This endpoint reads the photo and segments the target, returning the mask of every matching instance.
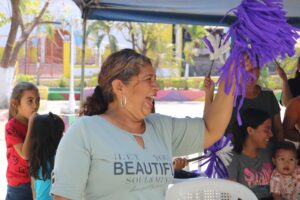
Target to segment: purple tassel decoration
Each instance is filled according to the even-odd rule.
[[[224,136],[217,142],[212,146],[209,148],[205,150],[205,155],[204,159],[198,160],[201,161],[199,167],[205,167],[207,168],[203,171],[208,177],[213,178],[228,178],[228,174],[226,166],[230,163],[231,159],[231,149],[232,151],[231,139],[230,135],[226,136],[228,137]]]
[[[228,94],[233,83],[236,87],[235,98],[235,105],[233,106],[238,106],[238,111],[240,110],[246,93],[246,82],[251,75],[245,68],[245,64],[244,55],[248,55],[250,60],[253,64],[255,66],[263,67],[266,63],[274,61],[278,57],[284,58],[287,56],[293,56],[295,52],[294,46],[299,36],[296,31],[297,29],[288,24],[285,17],[286,13],[283,9],[282,0],[243,0],[240,5],[233,10],[234,13],[237,17],[237,19],[231,27],[228,33],[228,37],[234,38],[234,45],[230,55],[225,64],[219,70],[221,75],[219,81],[225,80],[225,92]],[[238,95],[242,96],[241,100],[238,105],[236,105],[236,100]],[[243,79],[239,82],[233,82],[233,76],[237,80]],[[238,112],[238,121],[241,125],[241,120]],[[257,55],[259,63],[255,60]]]
[[[202,39],[205,43],[207,47],[208,47],[210,52],[213,53],[214,53],[214,50],[210,42],[207,37],[207,36],[203,37]]]
[[[283,9],[283,0],[242,0],[241,4],[232,10],[237,17],[237,19],[230,28],[225,40],[226,41],[231,37],[233,40],[233,47],[230,55],[223,66],[219,68],[220,76],[219,82],[225,80],[225,91],[228,95],[232,86],[235,83],[235,101],[234,106],[237,107],[237,120],[240,126],[242,124],[239,113],[239,111],[242,106],[244,98],[246,94],[246,82],[253,75],[246,71],[244,58],[247,54],[252,64],[261,68],[267,63],[275,61],[278,57],[282,59],[288,56],[292,57],[295,53],[294,48],[296,41],[299,37],[297,29],[288,24],[285,17],[286,13]],[[200,167],[206,167],[205,173],[208,177],[219,178],[225,178],[229,176],[226,168],[228,159],[223,158],[230,158],[227,151],[231,146],[229,134],[222,138],[210,148],[205,151],[205,155],[200,161]],[[212,46],[205,37],[204,41],[208,46],[213,53]],[[241,101],[236,106],[238,96],[241,96]]]

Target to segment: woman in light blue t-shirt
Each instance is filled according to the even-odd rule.
[[[154,98],[159,90],[154,69],[149,58],[130,49],[124,49],[110,55],[104,63],[98,76],[98,84],[92,96],[88,98],[81,111],[82,117],[75,121],[67,131],[58,148],[53,173],[53,182],[51,192],[56,199],[110,199],[152,199],[163,200],[168,184],[172,181],[174,173],[172,165],[172,157],[199,152],[208,147],[221,138],[229,121],[233,106],[233,87],[227,96],[224,92],[224,82],[220,83],[218,93],[203,118],[187,118],[180,119],[158,114],[152,114]]]

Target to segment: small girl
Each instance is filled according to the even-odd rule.
[[[27,161],[29,156],[30,135],[29,134],[28,129],[30,129],[31,123],[39,107],[40,98],[39,93],[37,87],[33,84],[28,82],[19,82],[14,88],[11,95],[9,109],[9,120],[5,127],[5,136],[7,151],[7,159],[8,163],[6,175],[8,184],[6,198],[6,200],[24,199],[28,200],[33,199],[32,194],[30,182],[31,182],[29,170],[29,166]]]
[[[272,169],[271,153],[268,152],[267,148],[269,141],[272,136],[272,130],[271,132],[272,122],[271,117],[265,112],[260,110],[254,109],[247,109],[241,114],[242,120],[242,125],[237,131],[233,133],[235,139],[233,142],[234,146],[233,151],[234,149],[232,160],[228,167],[229,178],[240,183],[245,185],[253,191],[259,199],[269,199],[271,198],[269,186],[270,186],[270,180]]]
[[[29,162],[30,164],[30,173],[32,177],[33,197],[34,195],[36,200],[50,200],[52,199],[49,193],[50,191],[51,183],[50,179],[52,170],[54,165],[54,159],[57,147],[62,137],[65,127],[63,120],[58,116],[51,113],[43,115],[38,115],[34,118],[31,130],[30,131],[31,141],[29,150],[30,150]]]
[[[272,160],[276,168],[272,172],[270,186],[272,195],[274,200],[283,199],[281,200],[300,199],[300,167],[298,166],[297,151],[295,145],[291,142],[285,141],[276,145],[276,147],[273,155]]]

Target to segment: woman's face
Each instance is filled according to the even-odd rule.
[[[251,61],[252,60],[250,60],[248,55],[245,55],[244,57],[245,63],[245,67],[246,71],[248,71],[252,69],[254,67]]]
[[[247,71],[253,75],[254,76],[249,76],[249,80],[248,78],[247,83],[248,86],[255,85],[256,85],[258,79],[260,74],[260,68],[258,67],[253,66],[253,65],[250,60],[248,56],[245,56],[245,67],[246,71]]]
[[[249,139],[252,140],[252,144],[254,144],[256,148],[266,148],[268,144],[269,140],[272,136],[272,132],[271,127],[272,127],[272,123],[271,119],[268,119],[265,121],[260,125],[256,128],[248,127],[248,129]]]
[[[126,97],[127,101],[125,108],[133,117],[140,120],[140,119],[144,119],[146,116],[150,114],[153,108],[154,97],[156,96],[159,89],[159,87],[156,81],[156,77],[155,72],[152,66],[152,65],[149,64],[140,69],[140,73],[136,76],[132,77],[130,81],[126,86],[126,88],[124,91],[124,96]]]
[[[253,75],[248,77],[250,78],[247,80],[247,85],[249,86],[256,85],[258,79],[260,74],[260,70],[257,66],[256,68],[253,68],[248,71],[248,72],[252,74]]]

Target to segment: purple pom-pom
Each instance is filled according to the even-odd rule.
[[[297,29],[288,24],[285,15],[287,14],[283,9],[282,0],[243,0],[239,6],[234,9],[234,12],[237,17],[237,19],[228,31],[228,36],[232,37],[234,41],[234,45],[230,55],[225,64],[219,70],[221,74],[219,81],[225,80],[225,92],[228,94],[233,83],[236,87],[235,100],[235,107],[238,106],[238,112],[242,105],[246,92],[246,82],[251,75],[245,68],[245,64],[244,55],[248,55],[251,62],[254,66],[263,67],[266,63],[274,61],[277,57],[285,58],[287,55],[292,57],[295,53],[294,46],[299,36],[297,32]],[[238,105],[236,105],[236,100],[238,95],[242,96],[241,100]],[[238,113],[237,115],[239,124],[242,124]],[[234,77],[237,82],[232,82]],[[240,83],[239,80],[243,80]]]

